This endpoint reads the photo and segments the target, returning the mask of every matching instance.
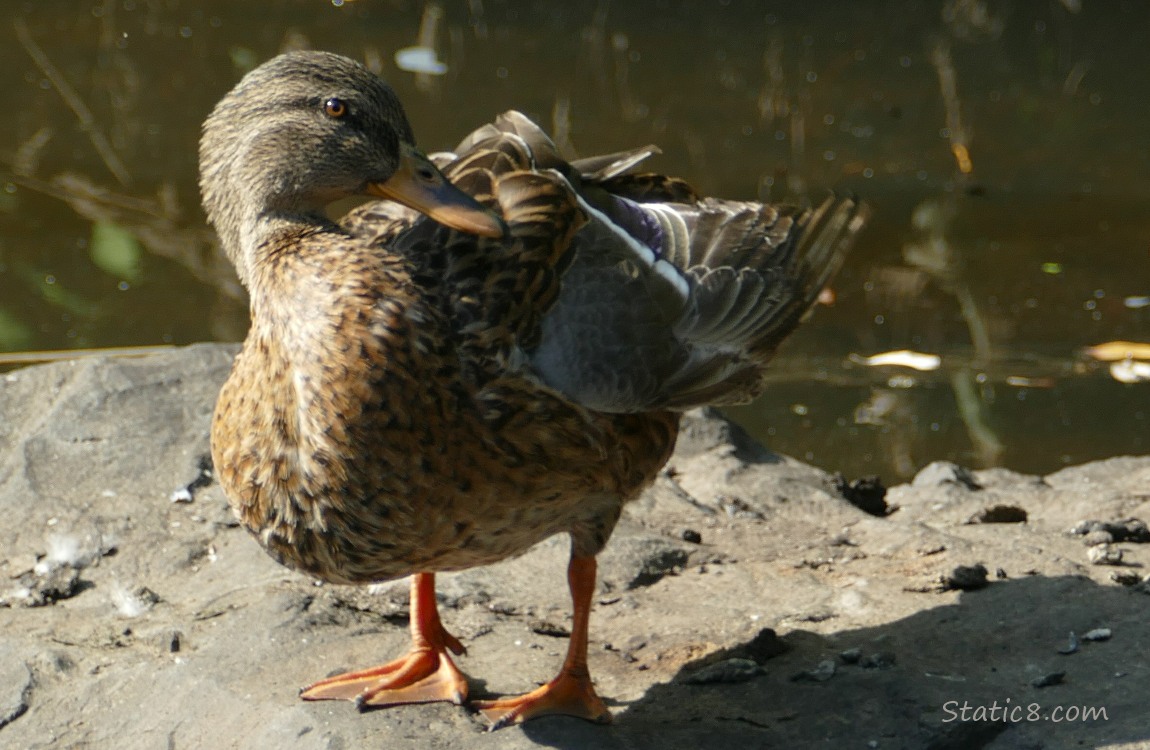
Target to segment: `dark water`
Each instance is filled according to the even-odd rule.
[[[202,223],[195,180],[198,128],[209,108],[246,70],[284,48],[306,46],[339,51],[377,66],[404,99],[422,147],[449,148],[472,127],[513,106],[548,126],[573,156],[656,142],[665,151],[652,166],[687,178],[703,191],[732,198],[803,199],[828,188],[856,191],[872,205],[875,217],[837,283],[835,306],[822,309],[781,351],[768,395],[735,415],[775,448],[849,475],[879,473],[892,480],[937,457],[1042,472],[1095,457],[1150,451],[1150,384],[1123,384],[1079,353],[1083,346],[1119,339],[1150,342],[1150,254],[1150,44],[1150,4],[1095,0],[995,3],[893,0],[860,3],[693,0],[533,3],[460,0],[439,5],[385,0],[268,2],[145,0],[7,2],[0,14],[0,51],[6,106],[0,118],[0,352],[239,340],[246,327],[246,303]],[[419,76],[397,69],[393,52],[419,42],[421,26],[448,69],[443,76]],[[902,348],[943,356],[934,372],[867,367],[850,359]]]

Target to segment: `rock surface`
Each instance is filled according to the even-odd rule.
[[[944,466],[887,493],[888,516],[870,516],[848,503],[827,474],[759,447],[736,427],[707,412],[689,415],[678,450],[661,479],[628,510],[601,562],[600,594],[592,621],[590,668],[617,721],[609,728],[556,717],[489,734],[465,708],[441,704],[358,713],[350,703],[300,703],[295,688],[332,671],[382,662],[406,649],[406,582],[357,589],[318,585],[273,563],[233,521],[218,487],[203,480],[210,413],[235,347],[202,345],[136,360],[84,360],[0,373],[0,747],[11,748],[722,748],[744,747],[927,748],[1150,747],[1146,696],[1150,694],[1150,545],[1133,541],[1107,543],[1123,552],[1119,565],[1092,565],[1078,523],[1150,519],[1150,458],[1117,458],[1038,477]],[[564,650],[570,610],[564,581],[567,540],[555,537],[515,561],[439,578],[444,622],[470,649],[458,662],[473,681],[473,694],[521,692],[554,675]],[[986,584],[965,590],[946,585],[958,569],[986,568]],[[1067,637],[1104,628],[1112,635],[1100,641]],[[1106,713],[1085,721],[1083,711]]]

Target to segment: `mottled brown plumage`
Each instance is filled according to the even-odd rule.
[[[379,668],[323,680],[305,691],[305,698],[354,698],[361,706],[466,699],[467,685],[447,654],[463,651],[435,613],[433,573],[501,561],[558,532],[572,536],[571,587],[576,612],[570,651],[558,678],[526,697],[478,704],[498,726],[552,712],[607,720],[586,670],[587,623],[595,563],[625,504],[650,483],[673,449],[680,409],[703,403],[741,401],[758,392],[762,369],[777,343],[793,329],[837,267],[862,218],[853,200],[828,201],[814,213],[746,203],[700,200],[682,180],[627,172],[654,147],[567,164],[535,124],[513,112],[467,137],[455,153],[434,157],[460,193],[412,145],[411,131],[391,90],[358,64],[327,53],[290,53],[253,70],[216,108],[206,123],[200,154],[205,207],[251,296],[251,329],[217,404],[212,431],[213,456],[220,481],[240,519],[277,561],[330,582],[369,583],[413,574],[412,652]],[[336,225],[322,215],[326,202],[363,191],[397,199],[365,205]]]

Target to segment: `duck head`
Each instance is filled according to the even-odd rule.
[[[412,130],[394,90],[356,61],[328,52],[304,51],[283,54],[253,69],[219,102],[205,121],[200,146],[200,182],[204,207],[242,281],[247,284],[265,232],[280,221],[324,221],[324,208],[335,200],[356,195],[372,195],[399,201],[456,230],[497,238],[506,232],[502,219],[458,189],[415,147]]]

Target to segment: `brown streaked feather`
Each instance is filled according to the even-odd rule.
[[[699,197],[693,187],[683,179],[654,173],[643,173],[641,174],[625,174],[614,176],[599,183],[599,187],[611,194],[629,199],[641,203],[673,203],[692,204],[698,201]]]
[[[413,209],[392,201],[371,201],[353,209],[339,219],[340,226],[349,233],[371,243],[386,243],[396,236],[410,229],[422,215]]]
[[[395,246],[420,265],[434,264],[435,271],[419,275],[437,284],[452,318],[463,322],[470,354],[487,356],[502,369],[526,353],[532,375],[583,406],[609,412],[636,412],[657,408],[683,409],[707,403],[742,403],[756,395],[763,368],[780,341],[793,330],[838,268],[865,214],[852,199],[829,199],[813,211],[760,203],[702,199],[682,180],[652,173],[630,174],[622,171],[658,150],[650,146],[566,164],[542,129],[517,112],[508,112],[464,139],[444,173],[481,200],[506,209],[514,205],[545,234],[553,220],[546,211],[578,195],[588,210],[603,212],[547,256],[426,226],[400,229]],[[662,236],[658,254],[669,266],[643,259],[626,245],[652,230],[628,226],[628,210],[620,209],[620,199],[649,208]],[[523,174],[542,175],[553,169],[554,180],[523,181],[513,197],[501,185]],[[477,337],[473,332],[484,317],[501,323]],[[447,261],[436,254],[439,247],[452,248]],[[528,303],[510,303],[512,290]]]

